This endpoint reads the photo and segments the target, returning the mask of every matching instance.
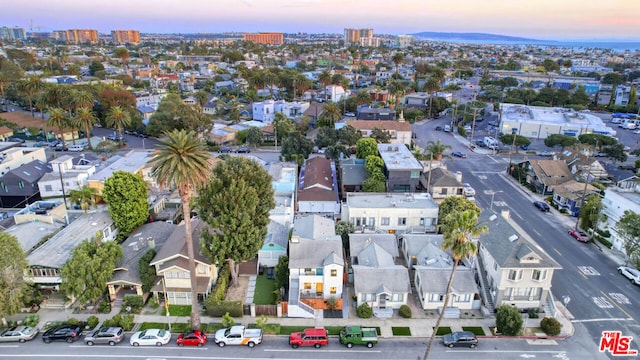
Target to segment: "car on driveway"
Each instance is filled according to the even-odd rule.
[[[113,346],[122,341],[125,337],[123,329],[120,327],[102,327],[98,329],[87,334],[84,339],[85,344],[91,346],[95,344],[107,344]]]
[[[36,328],[25,326],[15,326],[0,332],[0,342],[18,342],[22,343],[26,341],[32,340],[38,333],[38,329]]]
[[[550,210],[550,208],[548,204],[542,201],[534,201],[533,203],[536,208],[543,212],[549,212]]]
[[[467,155],[461,152],[457,151],[452,153],[452,156],[460,158],[466,158],[467,156]]]
[[[80,326],[67,324],[52,328],[48,330],[43,334],[42,338],[45,343],[50,343],[53,341],[65,341],[71,343],[78,339],[82,334]]]
[[[477,337],[473,333],[469,331],[459,331],[444,335],[442,341],[444,346],[451,348],[456,347],[468,347],[473,348],[477,347],[478,343]]]
[[[176,342],[178,346],[194,346],[201,347],[206,344],[207,340],[207,334],[199,330],[196,330],[191,332],[179,334]]]
[[[143,331],[139,331],[133,334],[130,339],[130,344],[133,346],[160,346],[168,344],[171,338],[171,334],[169,331],[162,329],[148,329]]]
[[[621,266],[617,269],[620,274],[624,276],[628,279],[634,284],[636,285],[640,285],[640,270],[634,268],[623,266]]]
[[[589,241],[589,237],[584,231],[573,229],[569,229],[568,231],[569,235],[573,237],[577,240],[581,242],[587,242]]]

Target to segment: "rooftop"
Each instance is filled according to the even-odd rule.
[[[131,173],[135,173],[141,169],[151,158],[151,153],[146,151],[142,152],[132,151],[123,156],[114,156],[115,160],[106,162],[97,169],[96,173],[91,176],[87,180],[104,181],[113,175],[114,172],[119,171],[123,171]]]
[[[438,210],[438,206],[432,199],[428,193],[361,193],[347,193],[346,203],[348,207],[359,208],[388,208],[392,207],[403,208],[432,209]]]
[[[385,164],[385,167],[390,171],[407,170],[422,171],[424,166],[417,160],[406,146],[402,144],[378,144],[378,151]]]
[[[570,109],[560,108],[541,107],[510,104],[502,104],[502,117],[503,121],[526,123],[533,123],[545,125],[560,126],[570,126],[590,128],[597,132],[608,129],[615,134],[615,131],[607,127],[599,117],[589,114],[576,112]]]

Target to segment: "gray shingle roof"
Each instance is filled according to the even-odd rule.
[[[393,267],[395,265],[393,256],[379,245],[375,243],[369,244],[357,254],[357,265],[367,266],[377,268]]]
[[[188,258],[185,234],[185,225],[182,223],[176,227],[154,258],[151,263],[152,265],[166,260],[177,255],[179,255],[184,258]],[[192,235],[195,259],[198,262],[205,264],[210,264],[209,259],[200,252],[201,246],[200,235],[204,226],[207,226],[204,222],[197,218],[193,218],[191,222],[192,230]]]
[[[349,243],[351,256],[357,256],[370,242],[378,245],[395,258],[398,257],[398,250],[396,236],[393,234],[349,234]]]
[[[421,287],[423,292],[430,293],[444,294],[451,274],[451,268],[447,269],[439,269],[427,268],[420,266],[416,266],[416,270],[419,274],[421,281]],[[465,267],[459,266],[456,270],[451,289],[452,293],[457,294],[473,293],[477,292],[477,287],[474,278],[473,272]]]
[[[338,236],[332,239],[323,239],[319,240],[301,239],[299,243],[295,243],[293,242],[289,244],[289,268],[293,269],[310,268],[321,268],[326,260],[331,261],[337,261],[339,264],[344,265],[344,261],[342,258],[342,243],[341,238]],[[326,258],[334,252],[335,256],[329,259]]]
[[[297,236],[303,239],[313,239],[317,240],[322,239],[333,238],[336,236],[335,229],[335,224],[333,220],[317,215],[310,215],[308,216],[296,217],[294,221],[293,233],[292,236]]]
[[[399,265],[395,265],[391,267],[379,268],[372,268],[365,266],[356,265],[352,266],[354,273],[354,288],[356,293],[374,293],[378,294],[382,292],[391,293],[411,293],[411,288],[408,270],[404,267]]]

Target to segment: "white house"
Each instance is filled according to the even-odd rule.
[[[640,189],[638,186],[638,178],[635,176],[622,182],[628,186],[624,187],[620,183],[614,188],[609,188],[605,190],[605,194],[602,200],[603,209],[601,219],[605,219],[598,223],[598,227],[604,231],[609,231],[612,235],[608,240],[613,244],[613,248],[622,252],[626,253],[624,245],[626,241],[616,230],[616,224],[624,215],[625,211],[630,211],[640,215]]]
[[[47,159],[44,148],[16,147],[3,149],[0,155],[0,176],[23,165],[31,162],[37,160],[47,163]]]
[[[42,198],[54,198],[63,196],[63,187],[65,195],[69,195],[70,191],[74,190],[78,190],[87,184],[87,178],[94,174],[96,170],[94,165],[73,165],[73,157],[68,155],[63,155],[57,158],[53,159],[48,163],[52,166],[53,171],[44,175],[38,182],[38,187]]]
[[[260,102],[253,102],[252,108],[253,120],[263,122],[270,123],[274,120],[275,114],[275,104],[274,100],[267,100]]]
[[[333,220],[317,215],[310,215],[295,219],[292,236],[289,245],[289,292],[288,317],[314,318],[317,311],[332,307],[342,309],[343,276],[345,263],[341,236],[335,234],[335,224]]]
[[[327,101],[338,102],[347,97],[348,97],[348,95],[343,87],[338,85],[330,85],[325,88],[325,90],[327,97]]]

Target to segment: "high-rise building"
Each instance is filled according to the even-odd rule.
[[[98,34],[97,30],[83,29],[71,29],[69,30],[63,30],[53,31],[53,35],[54,39],[66,42],[72,44],[89,43],[93,44],[98,42]]]
[[[140,34],[138,30],[112,30],[111,33],[112,41],[117,44],[131,44],[135,45],[139,44],[140,40]]]
[[[283,33],[277,32],[261,32],[256,34],[244,34],[244,41],[248,41],[260,44],[278,45],[282,45],[284,42],[284,38]]]
[[[26,33],[24,28],[16,27],[11,28],[4,26],[0,28],[0,39],[11,40],[26,40]]]
[[[368,28],[364,29],[345,28],[344,33],[344,40],[345,44],[361,44],[361,39],[364,38],[370,39],[373,38],[373,29]],[[365,42],[370,42],[370,40],[366,40]]]
[[[413,36],[411,35],[398,35],[396,43],[396,46],[399,48],[405,48],[411,46],[413,40]]]

